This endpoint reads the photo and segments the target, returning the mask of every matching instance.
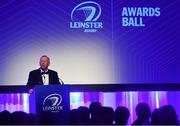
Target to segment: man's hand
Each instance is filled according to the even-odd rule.
[[[33,93],[33,89],[29,89],[28,93],[29,92],[31,95]]]

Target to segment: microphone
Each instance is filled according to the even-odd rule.
[[[59,78],[60,84],[63,85],[64,85],[64,81],[63,83],[62,79]]]

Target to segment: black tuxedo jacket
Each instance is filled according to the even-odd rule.
[[[41,70],[39,69],[38,69],[31,71],[29,74],[29,76],[27,84],[27,88],[30,89],[32,88],[36,85],[43,85],[42,77],[41,74]],[[57,72],[52,70],[48,69],[49,79],[49,84],[60,84]]]

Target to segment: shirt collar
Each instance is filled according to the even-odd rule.
[[[41,73],[46,72],[48,72],[48,68],[46,71],[44,71],[40,68]]]

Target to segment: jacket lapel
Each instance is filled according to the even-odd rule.
[[[38,75],[38,84],[43,85],[43,82],[40,69],[39,68]]]
[[[52,75],[50,71],[48,71],[49,73],[49,84],[50,84],[54,83],[52,81]]]

